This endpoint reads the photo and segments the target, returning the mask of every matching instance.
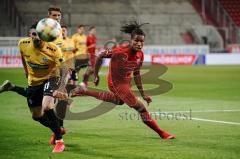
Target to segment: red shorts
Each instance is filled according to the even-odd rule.
[[[136,105],[138,101],[138,99],[134,94],[131,89],[131,86],[128,84],[118,84],[117,86],[111,85],[108,86],[110,91],[114,93],[115,97],[116,96],[129,106],[132,107],[136,106]]]

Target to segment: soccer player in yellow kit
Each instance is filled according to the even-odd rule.
[[[0,87],[0,93],[7,91],[13,91],[25,97],[27,96],[27,89],[23,87],[18,86],[11,83],[10,81],[6,80]],[[61,19],[61,9],[59,8],[50,7],[48,10],[48,18],[51,18],[55,20],[60,23]],[[29,37],[36,36],[36,33],[35,24],[30,27],[28,34]],[[55,43],[60,49],[62,46],[62,34],[60,34],[58,38],[52,42]]]
[[[69,100],[59,100],[56,106],[56,115],[57,113],[59,123],[61,127],[61,133],[64,134],[66,133],[66,130],[63,125],[64,125],[64,120],[63,120],[65,116],[67,108],[71,103],[71,101]],[[61,20],[61,9],[59,8],[50,7],[48,10],[48,18],[51,18],[59,22],[60,24]],[[65,45],[66,40],[64,40],[63,39],[63,34],[59,34],[61,35],[54,41],[52,42],[55,43],[63,52],[64,50],[64,48],[62,48],[63,44],[63,41],[64,41]],[[71,80],[77,81],[77,75],[74,70],[72,71],[71,72]],[[51,144],[55,144],[56,135],[53,133],[49,142]],[[67,87],[68,91],[76,87],[72,87],[72,85],[68,85]],[[69,63],[66,63],[67,67],[71,69],[72,66],[69,65]],[[86,43],[83,37],[82,43],[85,43],[86,46]],[[81,47],[77,48],[81,50]],[[76,51],[76,50],[77,49],[73,50]],[[83,52],[85,51],[80,51]],[[74,46],[75,48],[75,45]]]
[[[77,83],[77,79],[78,81],[77,76],[75,70],[75,55],[78,49],[75,48],[74,41],[70,38],[68,37],[68,33],[67,26],[63,25],[61,26],[62,30],[62,34],[63,38],[62,45],[62,50],[63,56],[66,62],[67,67],[71,70],[71,76],[68,83],[71,84],[76,85]]]
[[[56,20],[59,24],[61,21],[62,16],[61,12],[61,9],[57,7],[51,7],[49,8],[48,9],[48,18],[49,18]],[[62,34],[61,32],[57,39],[52,42],[57,45],[60,49],[61,51],[62,45]],[[66,131],[63,126],[63,119],[58,117],[57,115],[58,119],[61,129],[61,133],[64,134],[66,133]],[[55,140],[56,138],[55,133],[52,133],[51,137],[49,141],[50,146],[51,145],[55,144]],[[61,100],[62,101],[58,101],[56,107],[60,104],[61,105],[63,101],[65,106],[65,101]]]
[[[61,51],[54,43],[49,43],[41,41],[38,36],[33,36],[30,38],[25,38],[20,40],[19,45],[19,49],[23,58],[23,61],[28,78],[28,94],[27,99],[28,105],[32,113],[33,119],[39,122],[43,125],[50,128],[56,136],[56,145],[52,152],[62,152],[65,148],[60,129],[60,126],[57,117],[54,112],[54,97],[62,99],[66,99],[67,95],[60,90],[66,85],[66,81],[68,70],[60,65],[63,63],[63,59]],[[50,79],[59,79],[60,82],[56,84],[56,80],[52,84]],[[61,77],[57,78],[60,74],[59,73],[59,69],[60,67]],[[61,88],[58,88],[60,84]]]
[[[23,96],[26,97],[27,97],[27,88],[16,85],[12,83],[8,80],[5,80],[1,86],[0,87],[0,93],[2,93],[6,91],[12,91],[18,93],[18,94]],[[32,37],[37,35],[35,27],[35,24],[33,25],[29,28],[28,35],[28,37]],[[28,78],[27,75],[26,67],[24,65],[25,74],[26,78]],[[23,65],[26,63],[23,63],[23,57],[21,56],[22,61]]]
[[[26,88],[18,86],[13,84],[9,81],[7,79],[0,87],[0,93],[4,92],[5,91],[12,91],[16,92],[21,95],[25,97],[27,97],[30,95],[31,91],[29,91],[29,88]],[[52,8],[52,7],[48,9],[48,18],[51,18],[59,22],[60,24],[61,16],[61,9],[59,8]],[[60,34],[60,36],[54,41],[52,42],[54,43],[60,48],[62,47],[62,34]],[[36,35],[35,27],[34,25],[30,27],[29,33],[29,37],[30,37],[34,38]],[[50,140],[50,144],[55,144],[55,142],[56,136],[54,132]],[[26,76],[28,76],[27,69],[26,65],[24,61],[24,57],[22,56],[23,63],[25,71]],[[58,117],[59,122],[61,127],[63,127],[63,119],[59,119]],[[47,122],[47,117],[41,119],[41,122]],[[65,129],[62,128],[61,131],[62,135],[63,134],[65,133]],[[60,49],[57,50],[61,52],[61,49]],[[65,100],[62,100],[58,103],[62,103],[60,102]]]
[[[87,44],[86,46],[87,42],[87,36],[84,34],[85,30],[85,26],[83,25],[79,25],[78,28],[77,33],[75,33],[72,37],[72,38],[74,42],[75,48],[77,48],[78,49],[75,56],[75,68],[77,73],[79,72],[81,68],[89,66],[88,65],[88,61]]]
[[[64,134],[66,133],[66,130],[63,125],[64,125],[64,121],[63,120],[65,116],[67,108],[70,104],[68,100],[59,100],[56,106],[56,115],[57,113],[59,123],[61,127],[61,133]],[[60,23],[61,21],[61,9],[56,7],[50,7],[48,10],[48,18],[51,18],[55,20]],[[62,51],[63,38],[62,33],[61,33],[57,39],[53,41],[61,50]],[[56,137],[54,133],[53,133],[51,137],[49,142],[51,145],[55,144],[55,141]]]

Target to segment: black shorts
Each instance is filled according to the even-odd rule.
[[[38,106],[42,106],[42,101],[44,96],[53,96],[53,88],[54,87],[50,86],[50,82],[46,81],[42,84],[37,86],[29,86],[27,90],[27,101],[29,108],[38,107]]]
[[[75,68],[77,72],[82,68],[84,68],[88,66],[89,64],[89,59],[88,58],[86,59],[75,59]]]
[[[72,70],[71,73],[69,80],[78,81],[78,76],[76,71],[74,70]]]

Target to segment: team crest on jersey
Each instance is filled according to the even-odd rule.
[[[43,62],[47,63],[48,62],[48,58],[46,57],[44,57],[42,58]]]

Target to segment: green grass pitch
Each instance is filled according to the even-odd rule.
[[[62,159],[60,158],[77,159],[81,158],[88,159],[129,159],[174,159],[178,158],[191,159],[199,158],[204,159],[216,158],[221,159],[240,158],[240,66],[170,66],[165,74],[163,74],[160,78],[173,83],[173,89],[164,94],[152,96],[153,101],[148,108],[152,112],[156,112],[160,110],[175,115],[179,112],[187,118],[158,118],[157,123],[163,128],[176,136],[176,140],[161,140],[153,131],[148,128],[139,120],[132,116],[136,113],[125,105],[119,106],[108,112],[100,116],[87,120],[65,120],[65,126],[69,132],[63,137],[66,145],[66,151],[60,154],[55,154],[51,153],[53,146],[49,146],[48,141],[52,132],[31,119],[31,115],[26,103],[26,99],[13,92],[8,92],[0,94],[0,159],[26,159],[30,158],[37,159]],[[14,83],[19,85],[26,86],[26,81],[22,69],[0,69],[0,80],[1,84],[6,78],[10,80]],[[71,111],[76,113],[86,111],[93,108],[101,102],[89,97],[81,97],[74,100]],[[106,89],[106,69],[102,69],[101,81],[99,88]],[[150,89],[155,85],[145,85],[146,89]],[[189,110],[192,109],[191,120]],[[205,121],[193,120],[198,119]]]

